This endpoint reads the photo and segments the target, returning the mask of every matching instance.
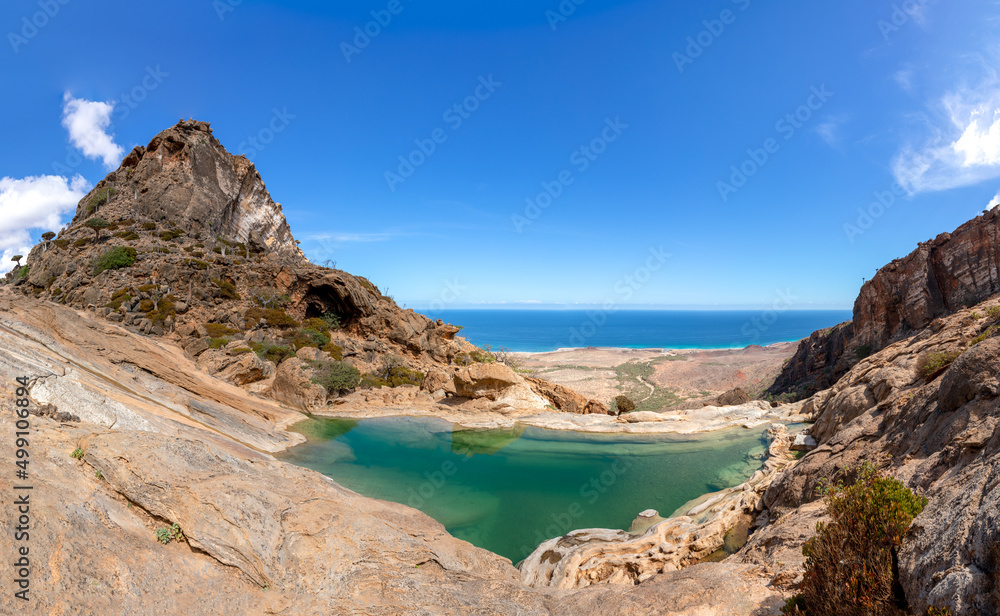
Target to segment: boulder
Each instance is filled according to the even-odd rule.
[[[506,365],[499,363],[477,363],[457,369],[453,377],[456,395],[469,398],[485,398],[495,401],[502,397],[503,393],[512,386],[524,383],[524,379],[516,374]]]
[[[273,383],[267,393],[269,397],[295,408],[306,410],[324,407],[327,403],[328,395],[324,387],[311,382],[312,372],[308,364],[296,357],[284,360],[279,366]]]
[[[526,380],[533,391],[547,399],[559,411],[576,414],[609,414],[607,407],[598,401],[590,400],[568,388],[539,378],[527,377]]]

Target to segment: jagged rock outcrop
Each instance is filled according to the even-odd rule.
[[[96,214],[108,220],[139,219],[179,226],[188,233],[204,232],[209,235],[221,235],[262,250],[285,251],[299,258],[304,258],[293,237],[280,205],[273,201],[253,163],[244,157],[230,154],[214,136],[208,122],[182,121],[154,137],[147,146],[136,146],[124,159],[118,169],[97,185],[78,207],[74,222],[79,223]],[[108,199],[98,207],[93,205],[106,193]]]
[[[881,268],[874,277],[863,285],[854,305],[852,322],[816,333],[802,343],[797,353],[769,390],[774,395],[793,391],[800,398],[830,387],[862,358],[880,350],[901,337],[912,335],[929,326],[936,318],[979,303],[1000,292],[1000,210],[995,208],[967,222],[951,233],[944,233],[920,245],[914,252]]]
[[[598,401],[587,398],[562,385],[554,384],[542,379],[530,378],[526,379],[533,391],[550,401],[553,407],[560,411],[578,414],[610,414],[607,406]]]

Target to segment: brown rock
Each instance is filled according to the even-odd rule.
[[[528,377],[526,379],[533,391],[549,400],[556,409],[563,412],[578,414],[609,414],[606,405],[594,400],[590,400],[583,396],[562,385],[554,384],[543,379]]]
[[[297,357],[293,357],[282,362],[277,371],[274,382],[267,393],[271,398],[295,408],[306,410],[324,407],[327,401],[327,390],[321,386],[311,382],[312,373],[308,364]]]

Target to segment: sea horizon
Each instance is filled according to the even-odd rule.
[[[596,347],[602,348],[704,350],[724,349],[798,341],[818,331],[852,319],[852,312],[845,310],[624,310],[609,312],[591,309],[558,310],[525,309],[452,309],[423,312],[428,316],[463,328],[459,335],[475,345],[509,349],[516,352],[537,353],[566,349]]]

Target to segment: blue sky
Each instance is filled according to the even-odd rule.
[[[576,306],[582,304],[647,307],[765,307],[788,301],[791,308],[847,308],[876,269],[983,211],[1000,189],[1000,93],[996,2],[846,0],[838,3],[736,1],[586,0],[486,3],[428,0],[320,1],[207,0],[128,4],[76,0],[8,1],[0,9],[4,129],[0,160],[0,243],[5,259],[69,217],[72,204],[131,148],[185,117],[206,120],[230,151],[251,155],[309,257],[369,278],[408,307]]]

